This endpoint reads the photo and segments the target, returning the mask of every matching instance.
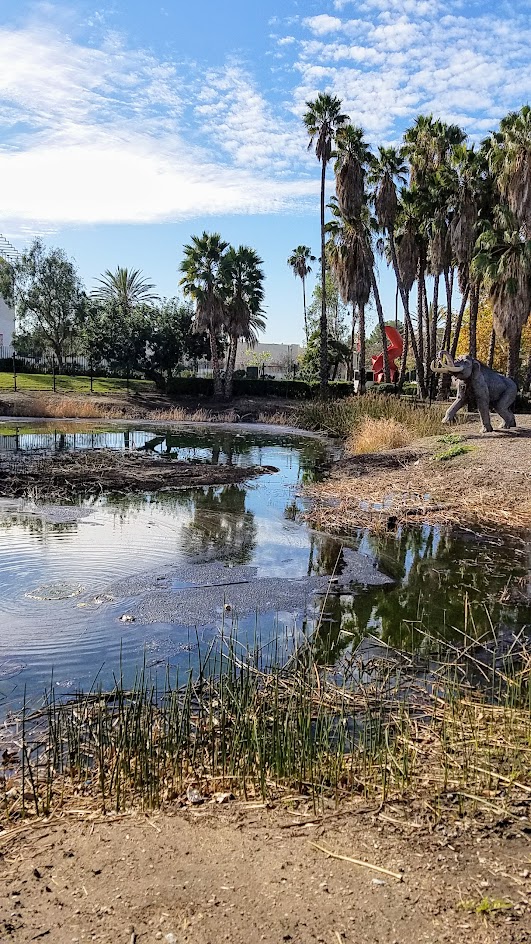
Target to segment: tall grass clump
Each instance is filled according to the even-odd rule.
[[[346,452],[352,454],[366,454],[380,452],[405,446],[411,443],[413,436],[412,431],[403,424],[394,419],[373,419],[367,416],[349,435],[346,442]]]
[[[434,435],[440,432],[442,427],[443,408],[438,405],[427,405],[423,403],[379,394],[369,394],[362,397],[352,397],[341,400],[322,401],[318,400],[305,402],[298,407],[297,416],[298,425],[307,429],[324,431],[332,435],[346,440],[358,430],[364,421],[371,419],[376,421],[385,420],[394,421],[407,429],[413,438],[418,438]]]
[[[425,659],[389,650],[368,663],[353,652],[333,668],[322,665],[323,651],[308,640],[283,665],[272,663],[259,639],[254,651],[243,656],[235,637],[230,638],[183,678],[167,672],[162,683],[142,670],[129,689],[119,680],[112,692],[94,690],[61,705],[51,689],[40,712],[23,711],[12,731],[13,756],[5,764],[0,786],[0,821],[5,825],[28,815],[39,815],[72,804],[111,810],[159,808],[183,795],[192,783],[206,800],[217,791],[230,790],[235,796],[268,798],[293,789],[312,798],[317,807],[325,797],[368,796],[384,801],[414,794],[427,802],[430,810],[463,809],[467,804],[510,812],[512,803],[531,799],[531,651],[522,639],[501,663],[495,652],[468,638],[461,647],[437,651],[428,639]]]

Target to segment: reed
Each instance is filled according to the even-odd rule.
[[[72,805],[116,811],[159,808],[179,798],[192,783],[206,799],[225,789],[245,798],[278,796],[283,789],[310,795],[317,809],[325,797],[338,799],[354,794],[384,800],[415,796],[424,799],[432,812],[461,811],[467,806],[519,817],[531,798],[531,654],[524,639],[501,659],[465,632],[461,645],[452,647],[426,637],[425,658],[391,651],[367,664],[353,652],[334,667],[316,663],[316,647],[306,640],[281,666],[278,640],[264,646],[258,636],[251,650],[244,652],[234,632],[199,657],[199,665],[182,676],[167,669],[162,682],[142,668],[128,689],[119,676],[112,691],[94,690],[59,704],[51,687],[41,711],[31,713],[25,708],[11,732],[17,760],[5,767],[0,794],[0,821],[4,825]]]
[[[297,412],[297,424],[306,429],[321,430],[340,438],[347,439],[368,419],[379,421],[386,420],[401,424],[416,438],[434,435],[444,429],[441,425],[443,411],[440,405],[428,405],[405,398],[375,394],[369,394],[365,396],[325,401],[318,400],[303,402]]]

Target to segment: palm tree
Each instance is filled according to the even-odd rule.
[[[341,297],[345,304],[352,303],[352,335],[354,335],[354,327],[357,315],[358,319],[359,355],[359,368],[360,380],[358,393],[365,394],[365,371],[366,349],[365,310],[370,298],[372,282],[367,261],[367,255],[363,249],[363,235],[362,228],[351,225],[341,214],[337,200],[333,199],[329,207],[332,212],[333,218],[326,226],[329,237],[326,247],[327,257],[335,277]]]
[[[291,268],[295,276],[300,278],[302,282],[303,294],[303,303],[304,319],[306,343],[308,343],[309,334],[308,329],[306,303],[305,280],[312,270],[310,263],[315,261],[316,257],[311,254],[311,249],[304,245],[299,245],[292,253],[286,262]]]
[[[524,234],[531,239],[531,107],[525,104],[519,112],[512,112],[502,119],[499,132],[492,135],[487,146],[489,164],[496,177],[501,194],[505,197],[520,226],[524,228]]]
[[[155,286],[144,278],[141,270],[124,268],[118,266],[114,272],[106,270],[102,277],[96,280],[100,285],[91,292],[94,298],[104,303],[113,302],[117,303],[124,312],[129,312],[136,307],[144,303],[148,304],[157,300],[158,296],[151,292]]]
[[[497,209],[493,225],[481,234],[476,244],[477,252],[472,262],[472,269],[475,275],[483,277],[493,312],[494,332],[508,341],[508,375],[515,379],[518,372],[522,330],[531,313],[531,238],[526,239],[522,234],[522,229],[516,216],[507,207]]]
[[[203,232],[201,237],[193,236],[190,243],[184,246],[184,258],[180,266],[183,276],[180,282],[184,291],[195,303],[195,330],[205,331],[209,334],[214,385],[214,396],[219,399],[222,395],[221,367],[218,346],[219,338],[224,326],[225,316],[223,274],[223,258],[229,244],[223,240],[219,234]]]
[[[316,156],[321,165],[320,219],[321,225],[321,286],[322,290],[320,328],[320,378],[321,396],[326,397],[328,380],[327,349],[326,275],[325,236],[325,204],[326,170],[332,154],[334,140],[337,132],[347,121],[347,116],[341,113],[341,100],[327,93],[319,93],[315,100],[306,103],[308,109],[303,118],[310,139],[308,147],[315,145]]]
[[[361,128],[349,124],[339,130],[336,136],[337,157],[334,167],[336,178],[336,188],[338,208],[343,218],[349,225],[359,241],[359,246],[364,258],[364,266],[369,278],[377,310],[378,319],[382,337],[383,359],[385,381],[390,383],[390,370],[387,349],[387,337],[385,333],[385,321],[375,271],[375,261],[372,246],[372,222],[369,211],[365,184],[367,168],[371,160],[371,154]]]
[[[262,261],[254,249],[241,245],[237,250],[231,246],[223,258],[221,268],[223,284],[225,312],[225,325],[229,338],[229,347],[225,377],[225,399],[232,397],[232,385],[238,342],[240,337],[254,344],[257,340],[257,333],[265,329],[262,307],[264,297]]]

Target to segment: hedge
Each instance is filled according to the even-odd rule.
[[[255,379],[247,377],[234,377],[233,390],[235,396],[247,396],[261,398],[280,398],[300,400],[308,400],[317,397],[319,392],[319,384],[296,380]],[[170,380],[166,385],[166,393],[172,396],[194,396],[213,397],[213,382],[212,378],[190,377],[177,377]],[[329,383],[329,394],[334,400],[352,395],[354,391],[353,383],[343,381]]]

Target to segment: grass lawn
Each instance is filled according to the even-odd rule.
[[[19,373],[17,377],[17,391],[53,391],[53,376],[49,374],[27,373]],[[56,392],[90,393],[90,378],[86,376],[73,376],[56,374]],[[123,393],[127,392],[126,378],[119,378],[93,377],[93,393],[98,394],[104,394]],[[134,379],[129,381],[129,391],[143,391],[154,390],[156,385],[151,381]],[[12,373],[0,372],[0,391],[14,391],[14,386]]]

